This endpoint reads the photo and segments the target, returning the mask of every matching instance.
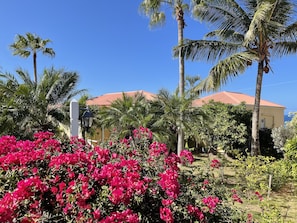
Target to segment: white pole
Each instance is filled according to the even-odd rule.
[[[269,181],[268,190],[267,197],[269,198],[271,190],[272,176],[270,173],[269,177]]]
[[[79,106],[78,102],[74,99],[70,102],[70,137],[78,137],[79,127]]]

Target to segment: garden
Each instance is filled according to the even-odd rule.
[[[39,132],[34,135],[34,140],[18,140],[13,136],[1,136],[0,141],[0,162],[1,166],[0,191],[0,222],[134,222],[278,222],[295,222],[297,197],[294,191],[297,176],[293,174],[292,163],[288,163],[284,160],[276,161],[266,157],[247,157],[240,159],[231,159],[223,155],[199,154],[193,154],[187,150],[183,150],[179,156],[169,150],[165,144],[155,141],[152,133],[148,128],[141,127],[133,130],[133,135],[127,139],[114,136],[103,146],[92,146],[81,139],[75,138],[60,140],[51,132]],[[273,174],[273,180],[269,184],[267,174]]]
[[[149,101],[141,94],[129,98],[124,93],[122,100],[116,100],[108,107],[90,107],[95,115],[94,126],[86,137],[97,138],[98,129],[107,128],[110,132],[109,137],[94,146],[79,137],[68,137],[62,126],[69,126],[69,104],[71,99],[80,95],[79,106],[85,108],[88,97],[85,89],[77,90],[79,76],[77,72],[53,68],[45,68],[39,77],[37,70],[37,52],[53,57],[55,53],[53,49],[47,46],[51,41],[30,33],[16,36],[15,42],[9,46],[14,54],[26,58],[32,55],[34,77],[22,68],[17,69],[15,74],[0,72],[0,81],[0,222],[9,223],[53,222],[66,223],[70,222],[105,223],[121,222],[130,223],[171,223],[175,222],[202,223],[236,222],[241,223],[284,223],[297,222],[297,116],[283,126],[272,129],[259,129],[260,100],[263,74],[271,72],[270,60],[272,56],[282,56],[296,53],[296,22],[290,23],[293,16],[294,1],[245,1],[242,5],[232,1],[193,1],[193,6],[182,1],[150,1],[144,0],[140,7],[153,25],[163,23],[166,16],[162,10],[165,5],[173,9],[178,28],[178,44],[173,50],[174,57],[179,58],[179,86],[173,94],[162,88],[154,100]],[[192,101],[200,97],[200,93],[216,90],[230,79],[246,71],[253,62],[257,65],[257,78],[255,100],[253,113],[247,110],[244,103],[237,106],[214,102],[207,103],[201,107],[193,107]],[[191,8],[193,17],[211,25],[213,30],[205,35],[206,39],[200,40],[182,39],[185,25],[184,11]],[[216,64],[203,81],[198,76],[184,77],[184,62],[186,60],[205,60]]]

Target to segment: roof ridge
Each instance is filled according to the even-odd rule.
[[[134,90],[132,91],[124,91],[114,92],[102,94],[105,95],[115,94],[130,93],[144,92],[151,93],[143,90]]]
[[[227,94],[228,97],[232,98],[235,102],[240,104],[242,102],[237,98],[232,95],[233,94],[239,94],[235,92],[230,92],[224,91],[223,93]],[[250,95],[245,95],[248,96]],[[241,92],[240,94],[242,94]]]

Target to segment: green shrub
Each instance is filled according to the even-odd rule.
[[[290,180],[290,174],[288,171],[288,166],[284,160],[275,161],[275,159],[271,157],[257,156],[249,156],[245,157],[240,157],[234,161],[233,166],[235,171],[235,175],[238,183],[238,187],[246,194],[247,198],[251,198],[255,191],[259,191],[262,194],[267,192],[269,188],[269,175],[272,175],[271,189],[275,191],[279,189]]]

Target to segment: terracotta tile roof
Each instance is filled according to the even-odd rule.
[[[138,91],[120,92],[103,94],[103,95],[89,99],[86,103],[88,105],[106,106],[110,106],[112,102],[118,99],[122,99],[123,95],[124,92],[127,96],[131,97],[135,96],[137,93],[141,93],[147,100],[152,100],[154,99],[156,95],[149,92],[143,91],[144,90],[140,90]]]
[[[227,104],[238,105],[242,102],[244,102],[248,105],[254,105],[254,97],[242,93],[230,92],[224,91],[222,92],[216,93],[193,101],[193,106],[196,107],[202,106],[204,104],[212,100],[215,101],[225,103]],[[260,103],[261,106],[265,106],[276,107],[285,108],[284,106],[274,103],[270,102],[266,100],[261,100]]]

